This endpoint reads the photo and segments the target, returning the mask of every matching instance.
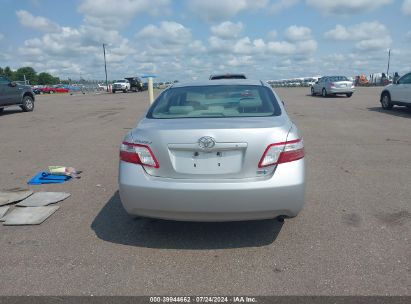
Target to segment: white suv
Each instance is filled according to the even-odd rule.
[[[125,79],[121,80],[118,80],[113,84],[112,89],[112,93],[115,93],[117,91],[124,91],[122,92],[127,93],[129,91],[131,86],[130,85],[129,81]]]
[[[382,91],[380,101],[383,109],[391,109],[395,105],[406,106],[411,108],[411,71],[400,78],[394,83],[386,86]]]

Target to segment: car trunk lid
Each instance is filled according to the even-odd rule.
[[[148,175],[170,178],[204,179],[227,178],[246,178],[262,176],[271,170],[267,169],[262,170],[258,168],[259,161],[268,145],[273,143],[286,141],[291,124],[284,115],[273,117],[222,118],[178,119],[143,119],[137,128],[132,132],[133,142],[148,145],[152,150],[160,165],[159,168],[144,167]]]

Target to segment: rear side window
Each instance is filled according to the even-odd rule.
[[[344,81],[348,81],[348,78],[344,76],[331,76],[333,77],[329,77],[329,80],[333,82]]]
[[[162,119],[185,118],[196,118],[241,117],[254,117],[277,116],[281,115],[281,109],[271,89],[263,86],[245,85],[217,85],[213,86],[194,86],[171,88],[163,92],[157,99],[147,114],[147,118]]]

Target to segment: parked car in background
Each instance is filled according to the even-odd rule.
[[[140,78],[138,77],[126,77],[128,78],[124,78],[129,81],[130,85],[130,90],[135,92],[142,91],[143,91],[143,84]]]
[[[189,221],[233,221],[267,219],[279,217],[295,217],[303,207],[305,192],[305,168],[303,140],[296,126],[290,119],[278,95],[265,83],[257,80],[212,80],[204,82],[175,84],[162,92],[136,127],[126,135],[120,149],[119,182],[119,191],[122,203],[129,214],[156,218]]]
[[[121,91],[125,93],[127,93],[130,89],[130,83],[128,80],[124,79],[115,81],[112,87],[112,93],[117,93],[115,92]]]
[[[381,94],[380,101],[383,109],[392,109],[394,105],[404,106],[411,107],[411,72],[410,72],[399,78],[396,82],[385,87],[384,88]]]
[[[34,103],[35,99],[33,91],[29,85],[22,85],[15,82],[11,81],[5,76],[0,76],[0,113],[7,107],[16,105],[20,106],[22,110],[26,112],[33,111],[34,107]]]
[[[63,93],[68,93],[69,91],[69,89],[59,85],[55,85],[57,86],[48,86],[38,87],[34,89],[35,94],[43,94],[48,93],[46,94]]]
[[[225,74],[220,74],[210,75],[209,79],[211,80],[228,79],[247,79],[245,75],[243,74],[232,74],[229,73]]]
[[[311,96],[320,95],[326,97],[332,95],[344,94],[348,97],[351,97],[355,91],[355,87],[353,81],[349,80],[346,76],[326,76],[320,78],[311,88]]]

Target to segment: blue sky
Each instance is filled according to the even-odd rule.
[[[244,72],[250,77],[267,80],[330,74],[343,74],[349,76],[386,71],[388,47],[392,50],[391,72],[397,71],[401,73],[411,70],[411,0],[184,0],[86,0],[64,1],[34,0],[0,0],[2,8],[0,12],[0,67],[10,66],[14,69],[23,66],[32,66],[39,72],[46,71],[64,78],[104,79],[102,43],[107,43],[107,59],[109,79],[155,72],[161,80],[178,80],[206,79],[211,73],[232,72]]]

